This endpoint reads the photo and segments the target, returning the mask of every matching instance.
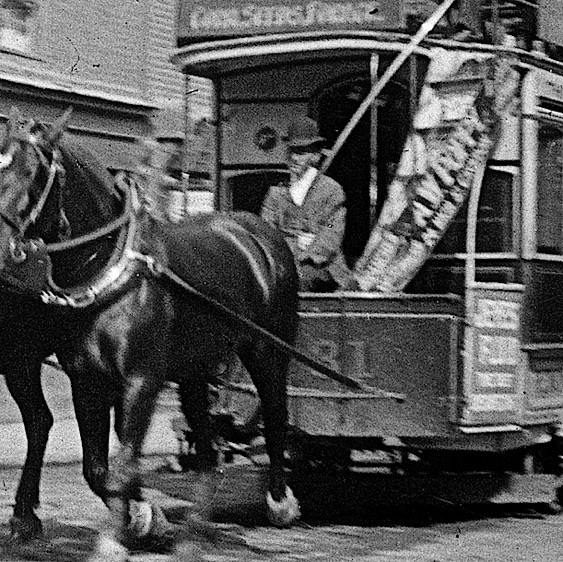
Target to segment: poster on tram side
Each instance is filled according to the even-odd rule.
[[[436,49],[433,53],[415,114],[412,129],[407,139],[380,215],[364,251],[354,269],[354,276],[363,291],[399,292],[410,282],[431,253],[466,200],[470,190],[481,182],[487,161],[498,137],[500,121],[513,104],[518,84],[518,74],[510,60],[504,57]]]

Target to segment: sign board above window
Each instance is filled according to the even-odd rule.
[[[403,2],[399,0],[351,0],[345,1],[315,0],[181,0],[178,27],[178,43],[184,44],[193,40],[221,36],[236,36],[297,31],[315,31],[331,29],[356,29],[360,30],[379,29],[398,29],[404,26]]]

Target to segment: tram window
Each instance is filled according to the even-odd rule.
[[[510,252],[512,248],[512,196],[513,174],[495,169],[488,168],[485,173],[482,184],[478,215],[476,251],[480,253],[495,253]],[[458,216],[450,226],[444,237],[437,247],[435,253],[444,254],[465,253],[467,214],[467,202]]]
[[[476,248],[477,252],[483,253],[488,252],[510,252],[512,248],[512,235],[513,231],[512,218],[512,200],[513,174],[497,170],[488,169],[483,180],[478,217]]]
[[[465,285],[465,267],[449,265],[440,265],[436,262],[425,264],[408,288],[408,292],[419,294],[423,293],[444,294],[450,293],[459,294],[463,294]],[[478,282],[491,283],[512,283],[516,282],[514,269],[510,267],[504,267],[503,266],[477,266],[475,278]]]
[[[563,255],[563,130],[546,124],[540,124],[538,135],[537,190],[537,251],[543,253]]]

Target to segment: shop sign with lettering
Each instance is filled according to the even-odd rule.
[[[404,26],[403,2],[396,0],[351,0],[347,1],[291,0],[256,0],[252,1],[220,0],[185,0],[181,3],[178,24],[178,39],[185,42],[199,37],[230,36],[297,31],[311,31],[331,29],[400,29]]]
[[[389,292],[402,290],[413,277],[431,253],[466,200],[470,191],[479,185],[491,150],[496,140],[500,121],[512,105],[518,84],[518,74],[507,59],[438,49],[433,54],[413,124],[413,132],[409,135],[380,216],[362,256],[355,267],[356,279],[363,290]]]

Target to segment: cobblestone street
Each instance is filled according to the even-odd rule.
[[[259,514],[259,492],[242,487],[232,491],[232,501],[243,508],[222,514],[217,534],[210,540],[201,536],[193,543],[184,544],[176,555],[135,554],[130,557],[134,562],[191,560],[194,547],[202,560],[212,562],[230,562],[240,560],[248,562],[286,562],[304,560],[383,562],[498,562],[560,562],[563,558],[563,516],[538,513],[530,508],[488,509],[459,509],[448,514],[436,511],[423,516],[409,512],[387,517],[382,513],[378,521],[358,520],[351,516],[343,517],[337,513],[324,513],[320,519],[307,516],[293,529],[276,529],[266,525]],[[18,472],[12,468],[1,472],[1,520],[2,560],[14,562],[30,561],[45,562],[86,560],[106,515],[104,506],[87,487],[82,478],[80,464],[49,465],[44,472],[41,515],[45,528],[45,539],[33,541],[30,545],[16,547],[8,545],[9,528],[8,524]],[[173,502],[160,492],[151,491],[151,498],[166,506],[174,504],[178,514],[187,506],[188,502]],[[254,522],[240,515],[255,512]]]

